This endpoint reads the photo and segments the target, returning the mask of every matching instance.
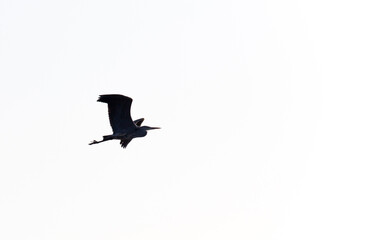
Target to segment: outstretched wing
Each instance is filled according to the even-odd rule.
[[[133,122],[131,117],[130,112],[132,102],[131,98],[122,95],[114,94],[109,95],[100,95],[97,101],[109,104],[108,105],[108,112],[111,126],[114,134],[119,133],[125,133],[135,130],[136,126]]]
[[[130,143],[131,139],[130,140],[126,139],[121,139],[120,144],[122,148],[126,148],[129,143]]]

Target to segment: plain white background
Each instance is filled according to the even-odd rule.
[[[374,68],[375,60],[374,5],[372,1],[299,1],[295,0],[213,1],[132,0],[122,1],[40,1],[0,0],[0,106],[1,110],[0,141],[0,239],[164,239],[374,239],[375,212],[374,173],[375,116],[374,111]],[[105,104],[96,102],[98,94],[119,93],[133,97],[132,117],[145,117],[145,125],[162,127],[143,138],[132,141],[124,151],[116,141],[89,146],[89,142],[111,132]]]

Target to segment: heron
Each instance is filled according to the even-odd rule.
[[[105,95],[100,95],[97,101],[100,102],[107,103],[108,107],[108,112],[111,128],[112,126],[113,134],[111,135],[105,135],[101,141],[94,140],[88,145],[97,144],[105,141],[117,139],[120,140],[121,147],[126,148],[132,139],[146,136],[148,130],[159,129],[161,128],[157,127],[141,126],[145,118],[136,119],[138,120],[133,121],[131,117],[130,110],[131,110],[132,98],[123,95],[117,94],[107,94]]]

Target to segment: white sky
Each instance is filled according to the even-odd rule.
[[[129,240],[150,239],[216,239],[286,239],[374,239],[375,212],[374,173],[375,116],[374,112],[375,20],[373,1],[292,1],[237,1],[200,0],[184,1],[161,0],[93,1],[72,0],[58,1],[34,1],[0,0],[0,106],[1,110],[0,141],[0,239],[18,239],[125,239]],[[134,119],[144,117],[146,125],[163,127],[133,141],[125,151],[116,141],[89,146],[89,142],[111,132],[105,104],[96,102],[98,94],[119,93],[133,97],[132,115]]]

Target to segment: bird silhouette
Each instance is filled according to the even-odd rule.
[[[108,111],[110,123],[113,131],[113,135],[107,135],[103,136],[103,140],[99,141],[93,140],[89,145],[100,143],[106,141],[115,139],[120,140],[121,147],[126,148],[132,139],[146,136],[148,130],[159,129],[161,128],[157,127],[141,126],[141,125],[145,118],[141,118],[134,121],[132,120],[130,112],[131,109],[132,99],[129,97],[117,94],[109,94],[107,95],[100,95],[97,101],[100,102],[107,103],[108,107]]]

